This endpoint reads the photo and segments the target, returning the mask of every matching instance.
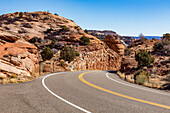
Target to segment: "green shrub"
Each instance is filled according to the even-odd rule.
[[[60,61],[60,64],[63,68],[65,66],[64,61]]]
[[[88,45],[90,43],[90,39],[84,36],[80,38],[80,44],[84,45]]]
[[[79,56],[81,55],[77,52],[75,52],[75,56]]]
[[[50,45],[50,47],[51,49],[55,47],[56,39],[53,39]]]
[[[74,60],[75,56],[75,52],[71,47],[65,46],[60,53],[60,59],[62,59],[66,61],[70,61],[69,62],[73,60]]]
[[[135,53],[135,59],[138,63],[139,68],[140,67],[147,66],[154,62],[155,58],[153,57],[152,57],[151,53],[146,51],[147,50],[141,50],[137,53]]]
[[[100,40],[103,40],[99,37],[96,37]]]
[[[86,29],[83,31],[88,34],[88,30]]]
[[[68,31],[70,29],[68,27],[64,25],[65,26],[61,26],[62,29],[60,29],[60,33],[62,31]]]
[[[53,57],[54,53],[53,52],[49,47],[45,47],[43,51],[41,53],[42,58],[45,62],[45,60],[49,60]]]
[[[136,83],[139,84],[144,84],[144,83],[149,81],[149,75],[146,71],[142,70],[139,70],[135,72],[134,77]]]
[[[73,27],[76,29],[77,29],[80,27],[78,26]]]
[[[51,31],[55,31],[51,28],[49,29],[48,29],[43,33],[47,34],[51,32]]]
[[[20,12],[19,14],[19,18],[23,18],[23,12]]]

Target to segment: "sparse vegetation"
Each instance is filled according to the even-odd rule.
[[[125,57],[126,55],[130,55],[133,51],[133,49],[127,48],[126,48],[124,53]]]
[[[99,37],[96,37],[100,40],[103,40]]]
[[[83,31],[88,34],[88,30],[86,29]]]
[[[80,38],[80,44],[84,45],[88,45],[90,43],[90,39],[84,36]]]
[[[62,29],[60,29],[60,33],[62,31],[68,31],[70,29],[68,27],[64,25],[65,26],[61,26]]]
[[[164,34],[164,35],[161,40],[161,41],[155,43],[153,47],[154,52],[160,52],[162,54],[166,55],[170,55],[170,34],[166,33],[168,34]]]
[[[79,53],[74,51],[71,47],[65,46],[60,53],[60,59],[62,59],[66,61],[70,61],[69,62],[73,60],[74,60],[75,56],[79,56]]]
[[[41,43],[42,41],[42,39],[35,36],[36,37],[34,37],[28,41],[31,43],[35,43],[36,42]]]
[[[41,53],[42,58],[45,62],[45,60],[49,60],[53,57],[54,53],[53,52],[49,47],[45,47],[43,51]]]
[[[43,33],[47,34],[53,31],[55,31],[51,28],[49,29],[48,29]]]
[[[141,50],[137,53],[135,53],[135,59],[138,63],[138,67],[148,66],[149,65],[154,62],[155,58],[153,57],[152,57],[151,53],[146,51],[147,50]]]
[[[20,12],[19,14],[19,18],[23,18],[23,12]]]
[[[49,47],[51,48],[51,49],[55,47],[56,39],[53,39]]]
[[[54,15],[59,16],[57,13],[54,13]]]
[[[76,57],[77,56],[79,56],[81,55],[77,52],[75,52]]]
[[[65,66],[64,61],[60,61],[60,64],[63,68]]]
[[[149,75],[146,71],[142,70],[137,70],[139,71],[136,71],[134,75],[134,79],[137,84],[144,84],[144,83],[149,81]]]

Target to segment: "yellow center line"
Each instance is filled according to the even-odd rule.
[[[147,101],[140,99],[132,97],[125,95],[112,91],[105,89],[101,87],[95,85],[91,83],[90,83],[87,81],[83,79],[83,75],[87,74],[88,73],[92,73],[90,72],[87,72],[80,74],[78,77],[82,82],[90,86],[103,91],[106,92],[110,93],[111,94],[126,98],[132,100],[144,103],[156,106],[168,109],[170,109],[170,106],[168,106],[156,103],[148,101]]]

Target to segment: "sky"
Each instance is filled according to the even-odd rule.
[[[56,13],[66,18],[74,20],[74,22],[80,26],[84,29],[97,30],[112,30],[123,36],[137,36],[141,33],[142,33],[146,36],[161,36],[165,33],[170,33],[170,0],[0,0],[0,15],[8,13],[19,12],[23,12],[44,11],[48,11],[52,13]]]

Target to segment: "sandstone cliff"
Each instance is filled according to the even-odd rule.
[[[97,38],[84,32],[81,27],[74,23],[74,21],[67,19],[57,15],[54,15],[48,12],[38,11],[40,12],[19,12],[7,14],[0,16],[0,60],[1,64],[4,63],[0,67],[0,75],[5,76],[10,80],[10,73],[15,74],[18,81],[21,76],[36,76],[39,70],[38,65],[39,67],[39,61],[41,61],[40,66],[40,71],[44,72],[63,71],[67,71],[90,70],[116,70],[120,69],[120,65],[121,59],[117,53],[116,47],[111,49],[106,44]],[[59,59],[61,49],[66,45],[73,48],[77,52],[81,55],[77,56],[74,60],[70,62],[64,61],[65,65],[61,65],[62,59]],[[54,57],[51,60],[42,62],[41,55],[37,53],[39,53],[46,47],[50,46],[55,38],[55,47],[51,48],[54,53]],[[84,36],[90,39],[90,44],[86,45],[80,45],[80,37]],[[1,81],[5,80],[2,76]]]

